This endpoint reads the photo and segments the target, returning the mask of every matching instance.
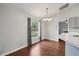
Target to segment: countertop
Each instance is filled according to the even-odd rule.
[[[63,40],[67,43],[71,44],[76,47],[79,48],[79,37],[75,37],[72,35],[79,35],[79,33],[75,32],[72,32],[68,33],[62,33],[61,38],[63,36],[62,40]]]

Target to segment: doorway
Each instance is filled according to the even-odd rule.
[[[40,22],[37,20],[32,20],[31,23],[31,34],[32,44],[37,42],[40,41]]]
[[[67,23],[64,21],[60,22],[59,23],[59,35],[63,33],[68,33],[68,23]]]
[[[27,41],[28,45],[31,45],[35,43],[40,41],[40,35],[41,37],[40,30],[41,32],[40,28],[40,24],[41,26],[40,21],[36,20],[31,20],[30,16],[28,19],[28,40]]]

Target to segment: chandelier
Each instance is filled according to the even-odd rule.
[[[52,19],[53,18],[49,18],[48,13],[48,8],[46,8],[46,14],[47,14],[45,18],[42,20],[47,21],[51,21]]]

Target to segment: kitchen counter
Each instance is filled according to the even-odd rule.
[[[74,37],[74,35],[79,35],[79,33],[75,32],[71,32],[69,33],[63,33],[60,35],[60,39],[64,40],[65,42],[71,44],[76,47],[79,48],[79,37]]]
[[[71,33],[62,33],[60,37],[60,39],[64,40],[65,42],[65,56],[79,56],[79,33],[73,32],[69,32]]]

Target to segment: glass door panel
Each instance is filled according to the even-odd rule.
[[[39,38],[40,36],[40,29],[38,28],[40,28],[39,24],[40,26],[39,21],[32,21],[31,26],[31,32],[32,44],[37,42],[41,40]]]

